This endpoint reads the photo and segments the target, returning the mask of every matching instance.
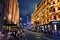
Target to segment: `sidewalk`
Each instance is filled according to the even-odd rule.
[[[54,40],[60,40],[60,35],[56,34],[58,35],[54,34],[48,34],[50,33],[46,34],[45,36]],[[44,32],[44,34],[45,34],[45,33]]]

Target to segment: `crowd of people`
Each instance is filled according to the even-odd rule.
[[[0,40],[20,40],[20,30],[11,30],[7,31],[6,32],[4,31],[0,31]]]

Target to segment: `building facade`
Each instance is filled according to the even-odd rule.
[[[0,0],[0,29],[2,29],[4,25],[7,25],[8,27],[8,24],[13,24],[19,25],[19,7],[18,0]],[[12,25],[12,26],[13,26],[14,25]]]
[[[8,3],[6,4],[7,8],[5,12],[4,20],[5,18],[6,22],[4,23],[9,24],[19,24],[19,7],[18,0],[7,0],[9,1],[5,3]]]
[[[34,11],[32,15],[31,16],[31,23],[35,25],[35,26],[39,26],[44,25],[45,27],[48,26],[50,23],[50,22],[54,21],[59,21],[60,19],[60,0],[42,0],[40,4],[39,2],[38,6],[37,4]],[[54,22],[56,23],[58,22]],[[47,24],[48,24],[48,25],[47,25]]]

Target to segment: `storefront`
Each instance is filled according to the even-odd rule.
[[[58,21],[52,21],[49,23],[50,27],[50,31],[53,33],[57,33],[58,31]]]

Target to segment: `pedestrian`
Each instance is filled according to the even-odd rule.
[[[11,38],[11,36],[12,32],[10,30],[8,33],[7,39]]]

